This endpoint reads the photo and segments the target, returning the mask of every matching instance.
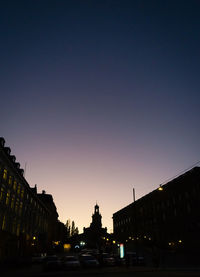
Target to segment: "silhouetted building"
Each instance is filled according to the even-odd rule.
[[[23,169],[20,168],[20,164],[16,160],[15,156],[11,155],[11,151],[9,147],[5,147],[5,142],[4,138],[0,138],[0,261],[13,258],[17,256],[22,256],[31,254],[31,252],[40,251],[45,251],[47,246],[52,244],[52,240],[54,237],[53,224],[56,226],[58,215],[51,195],[37,195],[37,187],[31,188],[23,176]]]
[[[48,194],[43,190],[41,194],[37,193],[37,197],[42,201],[49,211],[48,218],[48,224],[47,241],[49,242],[48,249],[51,249],[53,240],[54,241],[58,241],[57,228],[58,230],[57,222],[58,224],[58,215],[57,211],[52,195]]]
[[[84,228],[83,236],[84,236],[87,243],[89,247],[94,248],[100,248],[102,244],[103,237],[105,237],[107,233],[107,228],[102,228],[102,223],[101,221],[102,217],[100,213],[99,212],[99,206],[96,204],[94,208],[94,213],[92,216],[92,221],[89,228]]]
[[[101,221],[102,217],[99,211],[99,206],[96,204],[94,207],[94,212],[92,215],[92,223],[91,221],[90,227],[86,228],[84,227],[83,231],[84,232],[71,238],[71,242],[75,245],[80,245],[80,248],[95,249],[100,250],[100,251],[104,250],[109,242],[110,234],[107,233],[107,228],[102,228],[102,223]]]
[[[196,167],[162,186],[162,190],[157,189],[148,194],[113,214],[114,234],[115,238],[120,242],[130,245],[137,241],[141,244],[162,249],[164,248],[177,249],[181,248],[199,251],[200,247],[200,240],[199,236],[200,230],[200,167]]]

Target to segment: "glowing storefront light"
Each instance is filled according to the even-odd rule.
[[[59,245],[60,241],[55,241],[53,242],[55,245]]]
[[[124,258],[124,245],[122,244],[120,244],[120,258]]]
[[[63,246],[65,251],[66,250],[70,250],[71,249],[71,245],[69,244],[65,244]]]

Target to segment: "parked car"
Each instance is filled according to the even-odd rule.
[[[120,258],[119,255],[114,255],[113,257],[115,260],[115,265],[120,266],[122,266],[126,264],[125,258]]]
[[[141,265],[141,266],[145,265],[145,260],[143,256],[138,256],[138,258],[136,262],[137,265]]]
[[[44,270],[57,270],[61,269],[61,262],[56,255],[52,255],[54,256],[46,256],[43,260],[43,266]]]
[[[103,265],[108,266],[114,266],[115,265],[115,261],[114,257],[113,257],[107,253],[103,253],[102,256],[102,261]]]
[[[75,256],[66,256],[62,258],[62,266],[65,268],[72,269],[76,269],[80,268],[80,263],[77,257]]]
[[[42,263],[45,256],[44,254],[40,253],[38,254],[33,254],[31,260],[32,258],[32,263]]]
[[[97,259],[91,255],[87,254],[83,254],[79,256],[79,259],[81,266],[89,268],[90,267],[98,267],[99,265],[99,263]]]
[[[135,252],[128,252],[126,255],[126,264],[133,265],[145,265],[145,260],[143,256],[139,254],[138,254]]]

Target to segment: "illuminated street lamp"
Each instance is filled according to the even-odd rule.
[[[158,188],[159,191],[163,191],[163,188],[161,184]]]

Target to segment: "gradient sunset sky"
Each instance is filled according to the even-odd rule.
[[[59,219],[65,223],[68,218],[75,221],[81,233],[83,227],[89,227],[95,203],[99,203],[103,226],[112,229],[112,214],[133,201],[132,188],[135,187],[137,199],[157,188],[163,182],[200,160],[200,9],[200,0],[166,0],[155,1],[117,0],[41,0],[11,1],[7,0],[0,3],[0,28],[1,32],[0,55],[0,92],[1,100],[0,119],[0,136],[4,137],[13,154],[24,169],[26,164],[26,178],[31,187],[37,184],[38,192],[45,191],[52,194],[59,214]]]

